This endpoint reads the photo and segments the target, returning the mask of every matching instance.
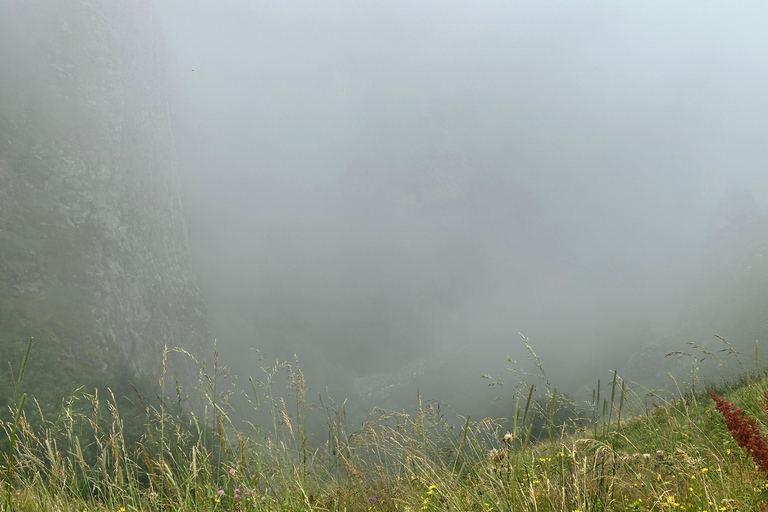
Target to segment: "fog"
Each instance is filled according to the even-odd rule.
[[[188,205],[193,255],[221,357],[241,382],[265,364],[297,358],[313,391],[349,399],[361,407],[411,408],[416,391],[472,412],[487,413],[495,392],[480,375],[513,379],[507,355],[522,365],[527,353],[518,333],[528,336],[553,384],[574,393],[625,364],[643,344],[678,331],[706,277],[699,264],[718,220],[718,205],[745,198],[764,216],[768,204],[767,127],[768,40],[765,5],[688,2],[522,2],[350,1],[296,2],[165,0],[159,3],[165,30],[175,138]]]

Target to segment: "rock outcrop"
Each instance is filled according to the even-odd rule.
[[[204,303],[196,285],[188,249],[187,228],[181,194],[163,70],[163,44],[154,8],[149,0],[10,0],[0,3],[0,342],[1,366],[7,370],[6,360],[18,361],[28,336],[37,337],[31,363],[38,373],[29,377],[55,389],[38,390],[51,398],[85,379],[88,383],[152,377],[155,383],[161,371],[163,347],[181,347],[198,354],[208,338]],[[191,383],[190,375],[179,378]]]

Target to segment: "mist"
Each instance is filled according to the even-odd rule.
[[[351,399],[361,407],[410,408],[416,392],[480,414],[489,412],[494,393],[480,375],[511,377],[505,370],[528,355],[518,333],[528,337],[553,384],[574,393],[627,363],[646,344],[682,331],[701,296],[708,296],[707,253],[725,211],[742,204],[755,218],[765,216],[768,199],[766,100],[768,45],[763,4],[543,2],[291,2],[168,0],[159,3],[165,32],[174,134],[187,199],[193,256],[220,356],[242,382],[264,365],[297,358],[313,391]],[[701,336],[728,335],[707,324]],[[686,332],[674,340],[704,343]],[[663,346],[656,356],[677,348]]]

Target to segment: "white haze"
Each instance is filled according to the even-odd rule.
[[[258,373],[257,347],[270,360],[298,355],[313,389],[376,396],[376,386],[400,386],[432,371],[451,378],[428,391],[436,398],[478,406],[463,393],[485,386],[478,375],[503,371],[507,355],[523,358],[518,332],[529,336],[551,379],[573,389],[595,380],[595,369],[619,368],[639,345],[674,329],[682,316],[684,297],[698,276],[691,270],[703,250],[715,205],[733,185],[750,191],[763,214],[768,203],[768,53],[767,8],[761,3],[659,2],[494,2],[165,0],[159,2],[165,25],[176,141],[191,215],[191,242],[219,347],[237,373]]]

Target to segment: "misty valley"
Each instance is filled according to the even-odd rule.
[[[768,178],[766,7],[760,4],[515,2],[176,0],[3,0],[0,11],[0,511],[291,511],[448,512],[761,511],[768,507]]]

